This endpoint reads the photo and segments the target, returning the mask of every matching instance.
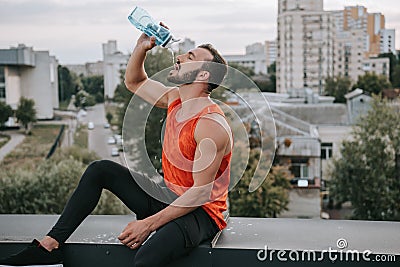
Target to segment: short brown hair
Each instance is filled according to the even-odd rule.
[[[226,74],[228,69],[227,67],[227,63],[220,53],[210,44],[203,44],[198,46],[198,48],[202,48],[208,50],[214,58],[211,60],[212,64],[206,63],[203,64],[203,69],[210,72],[210,77],[208,87],[208,91],[211,92],[211,91],[219,86],[223,80]]]

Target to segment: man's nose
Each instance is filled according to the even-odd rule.
[[[177,61],[182,62],[183,56],[184,55],[178,55],[176,58]]]

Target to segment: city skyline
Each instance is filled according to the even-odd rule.
[[[41,0],[37,1],[17,0],[0,0],[1,7],[0,14],[0,48],[5,49],[21,43],[32,47],[36,50],[47,50],[59,60],[60,64],[80,64],[102,60],[101,44],[111,40],[117,40],[119,50],[124,53],[131,51],[140,33],[127,21],[127,16],[136,4],[148,10],[155,19],[163,21],[169,26],[176,37],[181,38],[187,37],[199,44],[206,42],[212,43],[224,54],[237,54],[244,53],[245,46],[257,42],[276,39],[277,9],[278,0],[270,1],[242,0],[243,1],[225,0],[184,1],[179,0],[163,1],[155,1],[141,0],[137,1],[117,0],[104,0],[100,1],[88,0]],[[340,10],[345,6],[360,5],[365,6],[370,13],[379,12],[386,16],[386,28],[396,28],[396,49],[400,49],[400,3],[395,0],[382,0],[378,2],[371,0],[324,0],[324,10]]]

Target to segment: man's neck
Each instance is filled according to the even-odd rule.
[[[191,114],[199,112],[200,110],[209,105],[212,104],[212,100],[209,98],[209,94],[201,87],[197,84],[187,84],[179,86],[179,93],[182,104],[181,105],[181,110],[180,112],[182,115],[187,114]]]

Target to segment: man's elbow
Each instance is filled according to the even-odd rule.
[[[129,91],[134,92],[136,91],[136,88],[135,83],[131,82],[133,81],[128,81],[125,77],[124,83],[126,87]]]

